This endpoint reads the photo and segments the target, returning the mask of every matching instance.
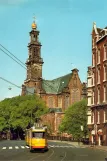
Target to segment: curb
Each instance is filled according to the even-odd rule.
[[[105,149],[98,147],[93,147],[89,146],[90,149],[95,149],[105,151],[107,152],[107,149]]]
[[[76,147],[76,146],[83,147],[87,147],[87,144],[86,146],[82,144],[83,145],[79,145],[78,142],[71,142],[67,141],[55,140],[47,140],[53,142],[58,142],[70,144]],[[80,144],[81,144],[81,143],[80,142]]]

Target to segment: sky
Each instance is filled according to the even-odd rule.
[[[107,26],[107,17],[106,19],[107,11],[107,0],[45,0],[0,0],[0,43],[5,47],[17,57],[24,63],[28,57],[28,50],[27,46],[30,40],[29,33],[31,30],[31,25],[33,21],[33,15],[35,14],[36,18],[37,28],[40,32],[39,39],[42,45],[41,52],[41,56],[44,62],[43,67],[43,78],[46,79],[51,80],[64,75],[70,73],[73,68],[79,68],[79,75],[82,82],[87,80],[87,67],[91,65],[91,58],[92,54],[91,49],[91,35],[93,24],[95,21],[97,26],[103,28]],[[0,76],[16,84],[16,85],[21,86],[26,78],[26,70],[20,66],[6,55],[0,50]],[[12,97],[21,94],[21,89],[14,86],[0,79],[0,100],[8,97]],[[11,87],[11,90],[8,88]]]

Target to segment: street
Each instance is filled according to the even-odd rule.
[[[41,151],[36,152],[32,152],[32,154],[29,150],[29,147],[26,146],[24,141],[11,141],[7,140],[5,141],[1,141],[0,144],[0,161],[105,161],[105,159],[107,156],[107,152],[101,150],[93,149],[83,146],[84,147],[74,146],[74,145],[61,142],[55,142],[49,141],[48,143],[49,147],[49,151],[44,153],[40,152]]]

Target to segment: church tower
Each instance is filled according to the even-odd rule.
[[[44,63],[42,58],[41,57],[41,46],[42,46],[40,42],[39,41],[39,31],[37,30],[37,26],[35,22],[35,19],[34,22],[32,24],[32,29],[30,33],[29,32],[30,36],[30,43],[28,43],[28,58],[26,62],[27,70],[27,77],[25,81],[24,80],[24,84],[25,86],[30,88],[35,87],[36,94],[37,93],[39,92],[41,88],[42,78],[42,67],[43,63]]]

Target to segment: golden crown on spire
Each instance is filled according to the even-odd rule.
[[[32,24],[32,29],[36,29],[37,27],[36,23],[35,22],[36,17],[34,15],[33,19],[34,17],[34,20]]]

